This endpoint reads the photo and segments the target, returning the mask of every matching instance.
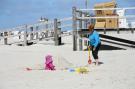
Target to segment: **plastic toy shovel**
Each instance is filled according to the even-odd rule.
[[[92,61],[90,55],[90,47],[88,47],[88,53],[89,57],[88,60],[88,64],[92,64]]]

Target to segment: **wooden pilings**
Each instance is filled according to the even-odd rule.
[[[117,29],[117,34],[121,33],[120,32],[120,29],[118,27]]]
[[[36,28],[36,40],[38,40],[39,39],[38,32],[39,27],[37,25]]]
[[[4,32],[4,44],[7,45],[8,43],[8,38],[7,40],[8,32]]]
[[[131,33],[134,33],[134,28],[131,28]]]
[[[52,38],[56,39],[54,41],[55,43],[53,44],[57,45],[61,45],[62,43],[61,31],[61,27],[58,25],[61,25],[61,22],[59,21],[67,21],[65,20],[59,20],[55,19],[53,23],[53,21],[49,21],[47,20],[46,22],[44,21],[31,25],[33,24],[27,25],[28,24],[20,26],[14,28],[14,31],[12,31],[12,35],[10,37],[12,41],[8,41],[13,43],[10,44],[16,44],[20,46],[24,46],[31,45],[31,43],[33,44],[34,42],[38,42],[35,40],[38,40],[39,38],[39,41],[41,36],[41,39],[45,39],[47,41],[52,39]],[[6,31],[4,36],[4,32],[3,35],[3,37],[0,37],[3,39],[3,43],[6,45],[7,45],[9,36],[7,36]],[[13,41],[15,40],[16,42]]]
[[[58,40],[57,29],[58,31],[57,26],[57,19],[54,19],[54,38],[55,46],[58,46]]]
[[[83,49],[83,43],[82,38],[82,34],[80,35],[79,44],[79,50],[82,51]],[[83,29],[82,28],[82,20],[79,20],[79,30]],[[82,17],[82,12],[79,12],[79,16]]]
[[[56,19],[54,19],[54,42],[55,46],[61,45],[61,28],[59,28],[59,27],[61,23]]]
[[[30,36],[30,40],[33,40],[34,38],[34,33],[33,35],[34,30],[33,32],[33,27],[30,27],[30,33],[31,31]]]
[[[24,46],[27,46],[27,25],[25,25],[24,36]]]
[[[104,27],[103,31],[105,35],[106,33],[106,29]]]
[[[72,10],[73,19],[72,17],[73,22],[72,26],[73,28],[73,51],[77,51],[77,26],[76,13],[76,7],[73,7]]]

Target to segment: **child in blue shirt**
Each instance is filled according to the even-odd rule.
[[[89,45],[92,51],[93,58],[95,59],[96,63],[94,64],[98,65],[99,63],[98,56],[98,52],[101,45],[101,40],[100,42],[99,34],[97,33],[98,32],[94,30],[94,26],[95,25],[91,24],[88,29],[89,29],[89,33],[90,31],[89,35],[88,39],[89,37]]]

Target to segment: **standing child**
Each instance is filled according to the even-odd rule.
[[[89,44],[90,46],[89,47],[91,48],[93,57],[95,59],[96,63],[94,64],[98,65],[99,64],[98,53],[99,49],[101,45],[101,40],[100,42],[99,33],[98,35],[97,31],[94,30],[94,24],[90,24],[92,25],[89,25],[88,30],[89,28],[89,38],[88,36],[89,40]]]

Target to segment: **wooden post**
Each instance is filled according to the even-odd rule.
[[[60,25],[61,27],[61,22],[59,21],[57,21],[57,25],[58,33],[57,32],[58,36],[58,45],[61,45],[62,42],[60,41],[62,41],[61,36],[61,29]]]
[[[24,46],[27,46],[27,25],[25,26],[24,35]]]
[[[73,24],[72,22],[73,32],[73,51],[77,51],[77,26],[76,13],[76,7],[74,7],[72,8],[72,12],[73,18],[72,16]]]
[[[1,40],[1,31],[0,33],[0,42]]]
[[[54,38],[55,46],[58,46],[58,34],[57,31],[58,33],[57,29],[58,31],[57,26],[57,19],[54,19]]]
[[[6,32],[4,32],[4,44],[7,45],[8,41],[7,43],[7,39],[8,33]]]
[[[21,34],[20,36],[21,32],[21,31],[18,32],[19,38],[20,40],[21,38]]]
[[[84,23],[85,24],[85,28],[87,28],[87,26],[88,20],[86,19]],[[84,13],[84,16],[87,17],[87,13]]]
[[[134,33],[134,28],[131,27],[131,33]]]
[[[104,30],[103,28],[104,31],[104,34],[106,34],[106,28],[104,26]]]
[[[30,33],[31,31],[30,36],[30,40],[33,40],[34,37],[33,32],[33,27],[30,27]]]
[[[46,29],[45,36],[46,39],[48,36],[48,29]]]
[[[45,22],[46,22],[45,27],[47,31],[48,29],[48,19],[46,19]]]
[[[121,33],[120,32],[119,28],[117,28],[117,34]]]
[[[48,30],[49,32],[48,27],[49,29],[48,19],[46,19],[45,22],[46,22],[45,26],[46,30],[44,36],[45,34],[45,38],[49,37],[48,36]]]
[[[79,44],[79,50],[82,51],[83,50],[82,39],[82,34],[78,34],[80,35]],[[82,20],[80,18],[79,23],[79,28],[81,32],[82,26]],[[82,16],[82,12],[80,10],[79,14],[81,18]]]
[[[38,26],[36,26],[36,39],[38,39]]]

